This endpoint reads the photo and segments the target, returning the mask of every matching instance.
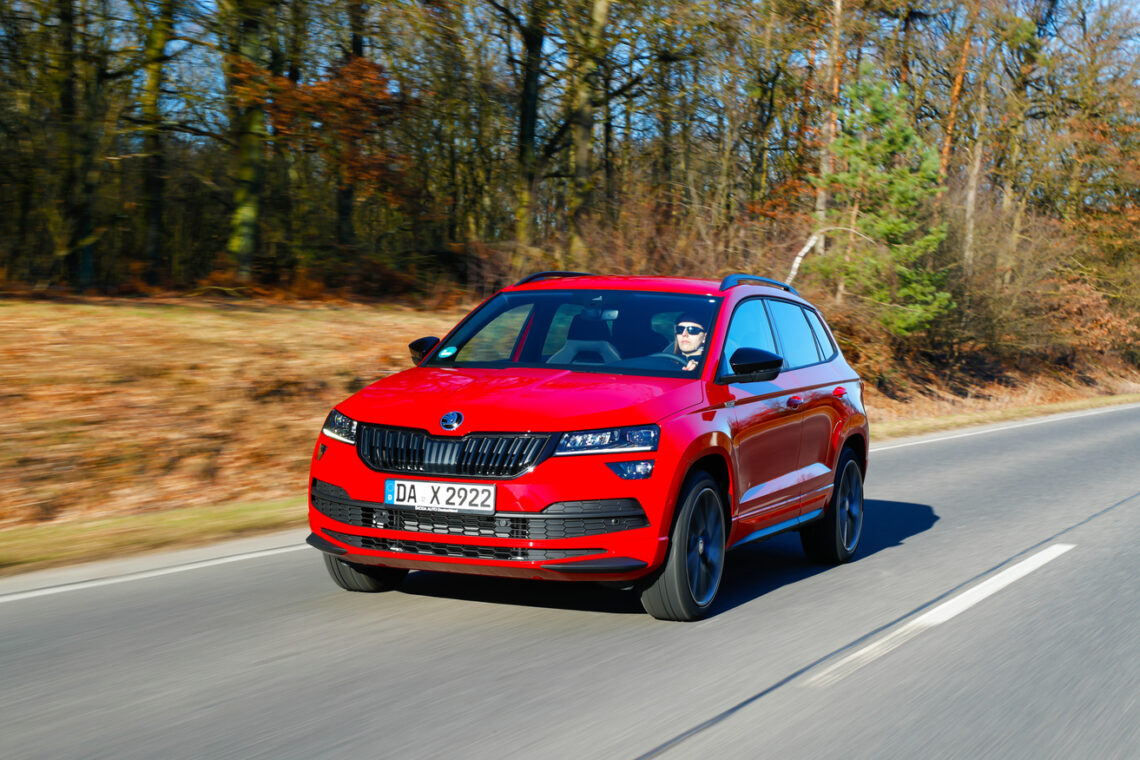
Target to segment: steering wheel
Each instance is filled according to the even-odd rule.
[[[684,357],[680,355],[667,352],[659,352],[648,355],[651,358],[656,357],[667,358],[672,360],[683,366],[687,365],[690,360],[688,357]]]

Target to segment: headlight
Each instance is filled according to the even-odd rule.
[[[657,450],[660,429],[655,425],[606,429],[565,433],[561,437],[554,455],[639,452]]]
[[[351,444],[356,444],[357,422],[335,410],[328,415],[324,424],[322,432],[326,435],[336,440]]]

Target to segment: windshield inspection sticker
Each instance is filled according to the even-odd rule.
[[[448,358],[455,354],[457,349],[454,347],[446,347],[439,352],[439,358]]]

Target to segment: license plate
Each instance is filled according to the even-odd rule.
[[[398,480],[390,479],[386,481],[384,504],[411,507],[420,510],[489,514],[494,513],[496,489],[493,485],[464,484],[443,482]]]

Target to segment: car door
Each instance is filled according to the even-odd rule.
[[[821,509],[833,483],[832,463],[832,433],[839,415],[836,407],[837,399],[831,395],[836,385],[828,359],[837,353],[830,341],[825,349],[821,348],[809,316],[816,315],[796,303],[773,299],[768,304],[781,352],[785,358],[788,387],[794,389],[790,401],[799,409],[801,417],[801,435],[797,468],[801,489],[801,514]]]
[[[770,381],[721,384],[722,409],[728,420],[738,481],[733,541],[741,540],[751,533],[796,516],[801,488],[798,470],[800,439],[800,411],[789,402],[792,394],[782,375]],[[729,359],[737,348],[750,347],[776,352],[777,348],[763,298],[753,298],[741,302],[734,311],[727,331],[717,375],[723,377],[732,374]]]

